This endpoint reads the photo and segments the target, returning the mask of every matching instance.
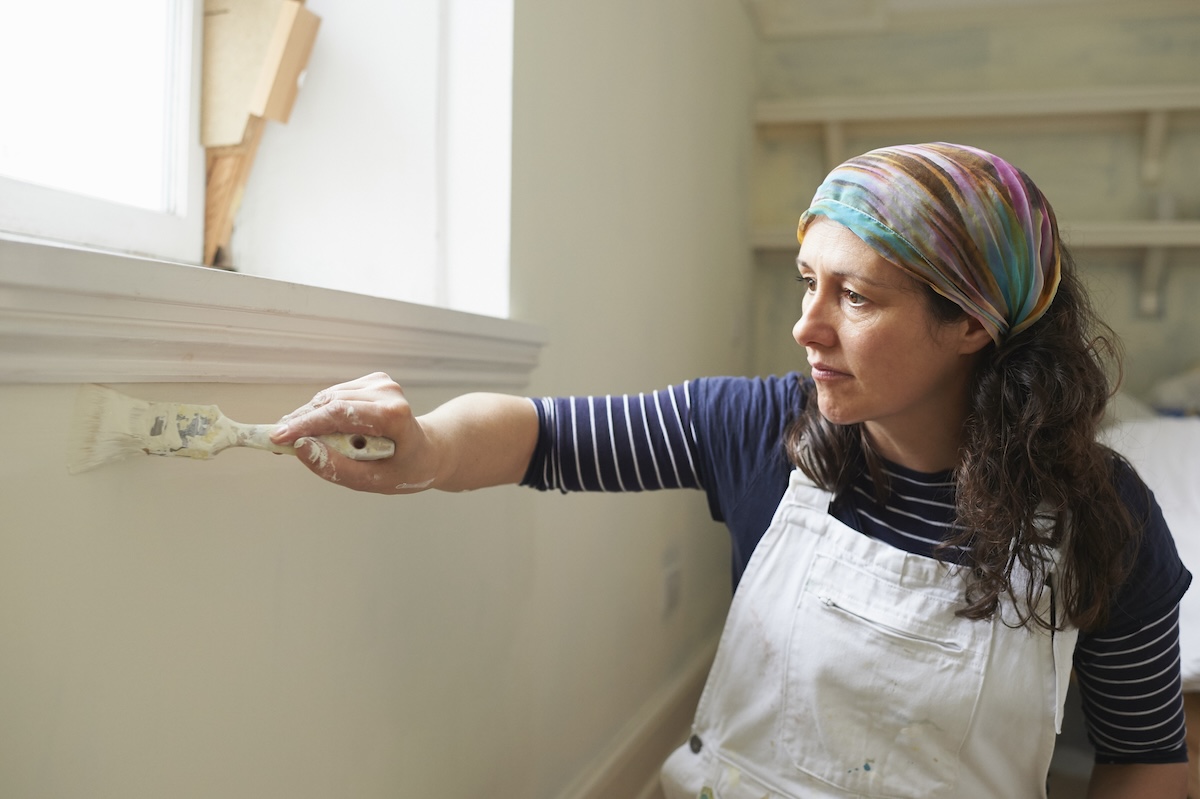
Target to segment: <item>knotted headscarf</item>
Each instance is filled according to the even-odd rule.
[[[880,255],[956,303],[982,323],[996,343],[1034,323],[1045,312],[1056,293],[1060,276],[1060,251],[1055,216],[1046,198],[1026,174],[997,156],[972,147],[943,143],[883,147],[846,161],[832,171],[818,189],[809,209],[800,218],[797,237],[802,242],[806,229],[816,217],[826,217],[850,229]]]

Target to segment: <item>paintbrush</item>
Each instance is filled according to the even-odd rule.
[[[243,424],[228,419],[217,406],[146,401],[127,396],[112,389],[95,385],[85,385],[80,392],[73,421],[67,470],[74,475],[137,453],[207,459],[230,447],[240,446],[266,450],[282,454],[296,454],[295,447],[277,445],[270,441],[269,434],[278,426],[274,424]],[[394,442],[384,437],[339,433],[316,437],[327,447],[354,460],[367,461],[388,458],[394,454]]]

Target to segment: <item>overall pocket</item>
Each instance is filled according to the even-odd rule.
[[[865,796],[923,799],[952,794],[959,774],[959,757],[981,692],[991,637],[991,625],[954,616],[961,603],[961,581],[947,568],[928,559],[897,553],[895,572],[876,563],[864,565],[817,552],[795,608],[787,655],[782,738],[797,769],[833,786]]]

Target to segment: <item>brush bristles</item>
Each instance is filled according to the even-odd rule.
[[[144,451],[144,444],[135,432],[134,417],[138,414],[139,406],[146,404],[108,388],[85,384],[79,393],[73,418],[67,464],[70,474],[77,474]]]

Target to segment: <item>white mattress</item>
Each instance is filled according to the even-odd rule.
[[[1130,461],[1154,493],[1173,535],[1181,558],[1196,580],[1200,582],[1200,417],[1121,418],[1108,428],[1105,435],[1106,442]],[[1181,663],[1185,691],[1200,690],[1200,590],[1193,586],[1181,602],[1180,623]]]

